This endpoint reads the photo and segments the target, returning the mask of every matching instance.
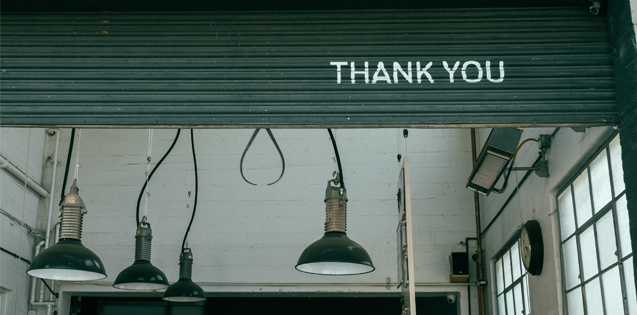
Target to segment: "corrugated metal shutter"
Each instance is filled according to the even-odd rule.
[[[2,125],[192,126],[225,127],[252,125],[320,127],[437,126],[597,124],[609,124],[617,121],[611,50],[605,17],[593,17],[583,8],[332,12],[121,14],[117,13],[73,14],[5,14],[2,18],[1,102],[0,115]],[[369,84],[365,84],[364,75],[358,74],[354,85],[350,77],[351,61],[359,72],[369,62]],[[394,61],[407,73],[408,62],[412,63],[412,84],[397,71],[398,84],[394,80]],[[423,73],[419,84],[416,78],[416,61],[424,68],[431,61],[432,84]],[[383,62],[389,77],[371,84],[379,62]],[[504,79],[499,84],[487,80],[486,61],[491,63],[491,81],[500,79],[499,62],[503,61]],[[342,82],[338,85],[336,67],[329,62],[348,62],[342,68]],[[459,61],[452,84],[443,61],[451,68]],[[477,63],[484,72],[478,83],[466,82],[479,79]],[[466,64],[466,81],[461,74],[466,61],[476,61]]]

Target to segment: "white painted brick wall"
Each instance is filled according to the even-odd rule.
[[[323,196],[326,182],[334,168],[332,147],[325,130],[273,130],[285,155],[287,168],[284,178],[274,186],[250,186],[241,180],[238,168],[240,156],[253,130],[196,130],[200,186],[198,216],[193,224],[190,240],[195,256],[194,278],[209,291],[253,291],[264,288],[249,283],[266,284],[266,290],[301,291],[341,291],[346,292],[385,291],[384,286],[375,287],[389,277],[395,282],[396,183],[398,171],[396,130],[339,130],[336,135],[342,157],[349,199],[348,235],[369,250],[377,269],[373,274],[350,277],[323,277],[298,273],[293,267],[301,251],[322,235],[324,212]],[[448,282],[449,267],[447,257],[451,251],[464,251],[463,239],[474,236],[473,194],[464,187],[471,169],[469,130],[410,130],[408,148],[411,161],[417,282]],[[82,133],[79,186],[89,211],[85,218],[83,243],[103,258],[109,277],[96,285],[76,284],[67,286],[71,292],[104,291],[106,295],[118,294],[110,286],[116,275],[133,261],[134,206],[144,179],[147,130],[100,130],[84,129]],[[558,134],[549,153],[551,177],[543,180],[532,175],[523,186],[519,206],[515,197],[485,236],[484,243],[486,258],[490,259],[515,232],[521,222],[534,218],[542,223],[547,252],[543,275],[531,279],[532,309],[541,314],[557,314],[557,291],[550,211],[550,196],[609,131],[604,128],[591,128],[583,135],[564,128]],[[148,215],[154,229],[153,263],[162,269],[172,281],[176,281],[179,246],[191,211],[186,208],[188,187],[194,190],[188,131],[184,130],[178,144],[151,181]],[[256,139],[245,160],[245,174],[250,180],[262,184],[276,179],[280,171],[278,155],[263,131]],[[495,215],[515,185],[515,174],[506,193],[481,199],[483,229]],[[14,209],[20,204],[20,186],[2,176],[3,207]],[[175,130],[155,130],[152,160],[155,164],[172,142]],[[419,287],[420,292],[461,292],[462,309],[466,312],[466,289],[459,287]],[[537,152],[535,144],[529,144],[518,156],[519,165],[530,164]],[[37,196],[27,197],[28,223],[36,226]],[[59,154],[60,166],[65,166],[69,130],[63,130]],[[553,132],[551,128],[526,130],[522,138]],[[21,138],[10,138],[12,148],[3,141],[3,150],[13,153]],[[478,130],[479,150],[489,130]],[[3,225],[2,242],[15,237]],[[43,150],[32,147],[31,155],[38,154],[41,168]],[[318,284],[349,283],[353,285],[315,286]],[[61,186],[63,171],[59,167],[57,182]],[[400,148],[404,152],[404,140],[400,134]],[[56,205],[60,198],[57,192],[54,197]],[[48,146],[52,145],[54,138],[50,136]],[[282,284],[299,283],[292,287]]]
[[[30,149],[28,148],[29,138],[29,128],[0,128],[0,154],[36,182],[41,183],[44,161],[44,154],[46,133],[45,129],[31,129],[30,142]],[[24,195],[24,184],[4,170],[0,170],[0,208],[32,227],[36,228],[41,197],[28,188]],[[9,290],[7,314],[26,314],[28,310],[28,292],[30,285],[29,279],[26,275],[27,264],[4,252],[0,252],[0,286]],[[19,224],[0,214],[0,246],[29,260],[33,260],[34,239],[27,234],[25,229]],[[28,154],[28,173],[26,168],[27,160],[27,150]]]
[[[332,145],[326,130],[273,130],[286,159],[286,174],[280,182],[272,186],[250,186],[240,178],[239,160],[253,130],[238,129],[234,130],[195,130],[200,183],[197,216],[193,224],[189,241],[194,253],[193,279],[211,291],[237,290],[254,291],[264,288],[249,283],[271,284],[300,283],[297,287],[282,290],[315,290],[365,292],[372,286],[385,283],[386,276],[396,283],[396,246],[395,231],[397,223],[396,184],[400,164],[396,160],[398,138],[404,151],[404,139],[393,129],[346,129],[336,131],[348,192],[348,235],[367,249],[377,269],[369,275],[342,277],[328,277],[304,274],[293,269],[303,248],[322,237],[324,218],[324,190],[334,168]],[[407,147],[411,161],[417,277],[415,282],[448,282],[449,268],[448,255],[453,251],[464,251],[463,239],[475,236],[473,196],[464,186],[471,170],[469,130],[410,130]],[[148,130],[83,129],[82,134],[79,186],[88,210],[84,223],[83,243],[102,258],[109,276],[97,286],[77,284],[63,288],[74,292],[99,290],[115,294],[110,285],[119,272],[133,262],[135,203],[144,180]],[[153,228],[153,263],[167,274],[170,281],[177,281],[179,248],[191,211],[185,207],[190,176],[191,190],[195,176],[188,171],[191,166],[189,130],[183,130],[180,140],[150,182],[151,196],[148,203],[148,216]],[[245,158],[245,175],[251,181],[262,184],[275,180],[280,172],[279,157],[266,132],[262,130]],[[153,163],[157,163],[171,143],[176,130],[154,130]],[[466,287],[433,287],[420,289],[424,291],[460,291],[466,304]],[[59,160],[64,163],[68,146],[69,130],[63,130]],[[317,283],[349,283],[355,286],[312,287]],[[395,287],[388,291],[383,284],[377,291],[396,292]],[[58,185],[62,180],[62,172],[58,172]],[[231,288],[218,283],[237,284]]]
[[[495,303],[493,267],[495,256],[519,229],[523,223],[529,220],[539,220],[542,229],[545,252],[542,275],[530,277],[529,284],[532,314],[561,314],[559,296],[561,289],[558,281],[560,272],[556,268],[559,264],[559,244],[553,243],[553,220],[557,220],[554,213],[555,208],[553,200],[554,195],[592,153],[612,132],[612,128],[600,127],[598,128],[587,128],[585,133],[577,133],[568,128],[561,128],[554,139],[548,154],[550,177],[542,179],[532,173],[520,189],[520,193],[514,197],[483,237],[483,244],[485,255],[486,280],[490,283],[487,289],[487,314],[497,314],[497,304]],[[501,195],[493,193],[486,197],[481,197],[482,218],[481,223],[483,231],[495,216],[516,186],[516,177],[512,172],[506,192]],[[536,143],[530,143],[520,150],[516,165],[529,166],[537,157],[538,149]],[[551,134],[554,128],[525,129],[521,139],[535,138],[540,134]],[[488,134],[488,130],[480,130],[479,145],[484,143]],[[524,172],[519,172],[518,179],[524,177]]]

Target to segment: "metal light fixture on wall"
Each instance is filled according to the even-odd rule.
[[[69,193],[65,195],[60,204],[60,240],[55,244],[37,255],[27,271],[28,275],[39,278],[46,279],[68,281],[86,281],[103,279],[107,276],[102,262],[98,256],[90,250],[82,245],[81,240],[83,216],[86,212],[86,207],[79,194],[77,183],[79,163],[79,151],[75,169],[75,178]],[[73,143],[71,141],[63,187],[65,186],[68,172],[68,162],[71,158]],[[74,129],[71,136],[74,137]]]
[[[515,128],[494,128],[491,132],[475,164],[466,187],[485,195],[489,194],[504,171],[506,167],[514,155],[523,131]]]
[[[146,195],[146,204],[144,214],[147,212],[148,192],[147,187],[152,176],[172,150],[180,136],[180,130],[178,130],[171,146],[155,166],[152,171],[148,174],[151,160],[152,139],[153,131],[149,129],[149,138],[147,164],[147,176],[138,198],[136,210],[136,222],[138,222],[135,237],[136,241],[135,246],[135,260],[133,264],[122,271],[117,277],[112,287],[120,289],[133,290],[159,290],[167,288],[169,285],[167,278],[163,272],[151,263],[152,228],[148,222],[145,214],[140,222],[139,220],[140,204],[142,196]]]
[[[509,176],[512,171],[535,171],[538,176],[543,177],[548,177],[548,162],[545,155],[546,151],[551,145],[551,135],[540,135],[539,139],[530,138],[525,140],[519,144],[522,134],[522,130],[515,128],[494,128],[485,143],[480,154],[476,160],[472,171],[466,186],[469,189],[487,196],[492,192],[501,193],[505,190],[507,185]],[[538,142],[540,151],[540,159],[537,164],[531,167],[513,167],[517,154],[522,145],[530,141]],[[502,188],[498,189],[495,186],[499,179],[505,171],[510,162],[511,165],[505,177]]]
[[[346,217],[347,195],[342,175],[342,168],[334,137],[330,129],[328,129],[335,152],[339,171],[335,173],[336,178],[328,181],[325,200],[326,208],[325,234],[322,238],[308,246],[301,255],[295,268],[301,272],[325,275],[352,275],[369,273],[375,270],[370,257],[366,250],[347,236],[346,231]]]
[[[197,208],[198,188],[198,173],[195,148],[194,139],[194,130],[191,128],[191,143],[194,169],[195,179],[195,186],[194,203],[191,218],[182,242],[179,265],[180,267],[180,273],[179,280],[168,288],[165,292],[163,299],[167,301],[178,302],[199,302],[205,300],[205,294],[201,287],[199,286],[191,280],[192,274],[193,255],[191,250],[186,244],[189,232],[193,222]]]

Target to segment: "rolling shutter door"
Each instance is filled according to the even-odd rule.
[[[402,11],[235,13],[178,13],[4,14],[2,18],[0,124],[23,126],[164,126],[235,127],[249,125],[280,127],[385,127],[588,125],[612,124],[618,121],[614,89],[612,56],[605,17],[593,17],[583,8]],[[352,64],[355,70],[352,84]]]

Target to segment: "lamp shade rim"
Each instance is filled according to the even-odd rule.
[[[41,269],[32,269],[27,271],[27,275],[37,278],[53,280],[68,281],[84,281],[101,280],[106,278],[108,276],[106,274],[94,272],[77,270],[73,269],[65,268],[45,268]]]
[[[375,268],[369,255],[364,248],[349,238],[345,233],[340,232],[338,233],[326,233],[322,238],[308,246],[303,252],[300,257],[295,268],[300,271],[305,273],[327,275],[355,275],[368,273],[374,271]]]
[[[164,292],[163,300],[175,302],[198,302],[206,300],[205,294],[202,288],[198,285],[188,278],[180,278],[179,280],[166,289],[165,294]]]
[[[181,302],[185,303],[192,302],[202,302],[206,300],[206,298],[204,297],[194,297],[176,296],[172,296],[170,297],[164,297],[163,300],[173,302]]]
[[[118,289],[131,290],[159,290],[168,288],[169,284],[166,276],[160,269],[156,267],[148,260],[136,260],[133,264],[120,272],[112,286]]]
[[[330,273],[322,272],[317,272],[309,271],[312,264],[297,264],[294,269],[304,273],[317,275],[334,276],[338,276],[359,275],[366,274],[375,271],[375,267],[373,265],[361,264],[355,264],[359,266],[355,268],[350,268],[353,266],[348,266],[350,267],[348,272],[340,273],[334,272]],[[357,269],[359,271],[350,271],[353,269]],[[316,268],[311,268],[314,269]]]

